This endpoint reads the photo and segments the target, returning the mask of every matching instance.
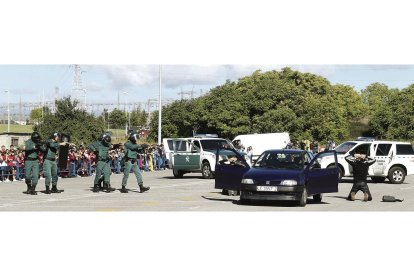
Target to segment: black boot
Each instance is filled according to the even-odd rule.
[[[122,193],[128,193],[128,191],[125,186],[122,186],[122,189],[119,191]]]
[[[51,191],[53,193],[61,193],[62,191],[63,190],[58,190],[57,187],[57,185],[53,185]]]
[[[104,188],[102,184],[103,183],[103,179],[104,179],[102,175],[98,181],[98,186],[101,191],[105,189]]]
[[[33,195],[37,195],[37,192],[35,190],[35,186],[31,186],[30,194]]]
[[[104,183],[103,186],[103,190],[108,193],[114,191],[115,189],[111,187],[109,183]]]
[[[46,186],[46,189],[45,194],[50,194],[51,193],[50,188],[49,186]]]
[[[149,187],[144,187],[143,184],[139,184],[140,189],[140,193],[142,193],[147,191],[151,188]]]
[[[100,186],[101,185],[97,184],[95,186],[94,184],[93,192],[95,193],[100,191],[101,189],[100,190]]]
[[[31,184],[27,184],[27,189],[26,194],[30,194],[31,190]]]

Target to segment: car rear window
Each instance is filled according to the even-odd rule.
[[[376,156],[388,156],[389,152],[391,148],[392,144],[378,144],[378,146],[376,152]]]
[[[414,150],[412,145],[408,144],[397,144],[396,147],[397,155],[414,155]]]

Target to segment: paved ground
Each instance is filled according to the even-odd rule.
[[[371,183],[369,184],[373,197],[373,202],[362,202],[362,193],[358,193],[356,202],[345,201],[351,187],[351,179],[345,179],[339,184],[339,193],[325,194],[322,203],[315,204],[310,197],[305,208],[297,207],[293,204],[284,202],[259,203],[252,206],[237,205],[239,196],[226,196],[221,194],[219,190],[214,190],[214,180],[203,180],[199,174],[187,174],[181,179],[174,179],[171,170],[154,172],[144,172],[143,176],[146,185],[151,187],[150,191],[142,194],[138,193],[138,188],[133,175],[131,173],[127,188],[131,189],[128,194],[121,194],[118,190],[111,193],[95,193],[91,192],[93,177],[63,179],[59,179],[58,187],[65,190],[62,194],[52,194],[48,195],[40,192],[37,196],[27,195],[22,192],[27,188],[24,182],[6,182],[0,183],[0,211],[331,211],[414,211],[414,176],[408,176],[404,184],[399,185],[388,183],[377,184]],[[398,198],[404,198],[403,203],[385,203],[380,201],[383,195],[392,195]],[[120,189],[122,175],[112,174],[111,179],[112,186]],[[37,190],[44,190],[44,180],[40,179]]]

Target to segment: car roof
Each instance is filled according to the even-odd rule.
[[[306,150],[296,149],[270,149],[272,150],[266,150],[265,152],[276,152],[293,153],[300,153],[307,152]]]
[[[411,144],[410,142],[406,142],[394,141],[380,140],[376,140],[374,141],[347,141],[345,142],[361,143],[359,144],[364,143],[392,143],[407,144]]]

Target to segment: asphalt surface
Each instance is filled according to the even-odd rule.
[[[64,193],[56,194],[45,194],[41,192],[45,190],[44,179],[40,179],[37,187],[38,195],[34,196],[23,193],[26,189],[24,181],[0,182],[0,211],[177,211],[278,211],[414,211],[414,176],[408,176],[403,184],[380,183],[368,183],[374,200],[370,202],[362,201],[363,195],[360,191],[355,202],[345,200],[352,186],[352,179],[343,179],[339,185],[339,193],[325,194],[321,203],[313,203],[311,196],[306,207],[297,207],[293,202],[258,202],[247,206],[238,204],[239,197],[222,195],[220,190],[214,189],[214,179],[204,180],[199,173],[187,174],[181,179],[174,178],[170,169],[165,171],[143,172],[144,184],[152,188],[147,192],[140,194],[134,175],[130,174],[127,187],[130,191],[126,194],[122,194],[117,190],[111,193],[92,193],[93,177],[83,177],[59,179],[58,185],[59,189],[64,189]],[[114,188],[121,189],[122,174],[111,174],[111,184]],[[382,195],[391,195],[404,200],[403,202],[388,203],[382,201]]]

